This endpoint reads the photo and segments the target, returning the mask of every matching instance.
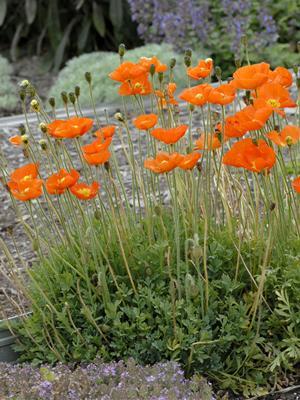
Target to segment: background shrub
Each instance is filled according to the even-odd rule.
[[[60,72],[54,85],[51,89],[49,95],[56,97],[59,102],[60,100],[59,94],[63,91],[74,91],[74,87],[83,81],[84,74],[87,70],[92,73],[93,81],[92,79],[93,94],[97,104],[106,104],[111,103],[119,99],[117,83],[109,79],[108,74],[119,65],[119,57],[117,53],[107,52],[96,52],[80,56],[68,61],[66,67]],[[136,61],[142,56],[149,57],[155,55],[162,61],[168,64],[171,59],[175,57],[171,45],[165,44],[160,45],[156,44],[152,44],[128,50],[125,55],[125,59]],[[186,85],[186,79],[185,68],[183,64],[183,55],[175,54],[177,61],[175,69],[174,68],[176,82],[182,86]],[[80,101],[83,106],[90,106],[90,98],[86,83],[86,88],[82,87]],[[207,56],[206,52],[194,53],[194,59]]]
[[[0,55],[0,108],[9,111],[15,109],[17,103],[16,88],[14,84],[12,83],[11,78],[12,68],[7,59],[6,59]]]

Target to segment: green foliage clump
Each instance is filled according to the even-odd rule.
[[[63,91],[69,92],[74,91],[74,87],[82,83],[85,72],[88,71],[92,73],[92,83],[93,95],[97,104],[103,103],[108,104],[119,100],[118,89],[118,84],[110,79],[107,75],[119,65],[119,57],[117,53],[109,52],[95,52],[93,53],[85,54],[79,57],[76,57],[68,61],[66,67],[62,69],[56,81],[50,90],[49,96],[53,96],[60,100],[59,94]],[[151,44],[126,51],[125,58],[131,61],[137,61],[141,57],[149,57],[156,56],[164,63],[169,64],[170,60],[174,57],[174,52],[171,45],[164,44],[160,45],[155,44]],[[176,54],[175,57],[177,61],[176,65],[174,69],[176,83],[182,87],[187,84],[183,59],[183,55]],[[90,106],[90,97],[88,87],[84,82],[85,87],[82,87],[80,98],[81,105],[86,107]],[[207,54],[193,54],[194,61],[201,57],[207,57]]]
[[[134,358],[140,364],[151,364],[164,360],[173,360],[181,363],[188,375],[195,372],[207,375],[222,387],[249,395],[262,394],[268,380],[273,386],[276,374],[293,368],[300,358],[300,308],[298,298],[300,288],[299,251],[299,240],[291,241],[283,253],[274,253],[268,265],[263,300],[258,306],[257,314],[253,312],[264,249],[261,242],[247,241],[237,246],[238,239],[227,231],[216,231],[210,235],[207,248],[207,264],[209,276],[209,305],[205,311],[203,268],[203,232],[199,230],[199,236],[181,242],[180,255],[182,264],[180,282],[175,277],[172,270],[176,257],[172,244],[167,241],[160,225],[164,224],[169,238],[174,227],[172,221],[164,217],[155,217],[154,225],[156,241],[150,245],[146,238],[147,223],[132,227],[132,234],[123,242],[127,262],[137,286],[136,295],[129,283],[123,258],[120,253],[119,242],[113,229],[95,222],[95,227],[98,231],[99,243],[98,253],[103,252],[104,235],[110,242],[105,247],[105,261],[101,268],[95,260],[95,248],[87,250],[88,233],[78,238],[77,250],[65,248],[50,251],[49,259],[31,269],[31,297],[33,314],[18,329],[20,341],[18,348],[22,353],[22,360],[29,360],[35,363],[65,361],[90,361],[99,356],[106,361]],[[178,297],[178,283],[181,287],[182,297]],[[117,277],[114,283],[110,271]]]
[[[9,63],[8,60],[0,55],[0,108],[9,111],[15,109],[17,104],[16,87],[12,82],[10,77],[12,73],[12,67]]]

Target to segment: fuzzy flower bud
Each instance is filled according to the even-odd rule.
[[[55,98],[54,97],[50,97],[48,101],[50,105],[50,106],[54,108],[56,103],[55,100]]]
[[[151,64],[150,69],[150,73],[152,77],[155,73],[155,65],[153,64]]]
[[[40,112],[40,106],[39,102],[35,99],[33,99],[30,104],[31,107],[33,111],[38,112]]]
[[[122,114],[123,113],[118,112],[114,114],[114,118],[120,122],[125,122],[125,120]]]
[[[186,49],[184,54],[186,55],[184,56],[187,56],[191,58],[192,56],[192,49],[190,48],[188,48]]]
[[[61,96],[62,100],[65,105],[68,103],[68,96],[66,91],[62,91],[64,92],[61,92]]]
[[[158,78],[159,82],[163,82],[164,75],[163,72],[159,72],[158,74]]]
[[[26,129],[24,124],[20,124],[18,127],[19,132],[21,136],[26,134]]]
[[[75,86],[74,90],[75,92],[75,96],[78,98],[80,95],[80,87],[79,86]]]
[[[92,77],[90,72],[86,72],[85,74],[85,78],[88,83],[90,84],[92,80]]]
[[[191,56],[190,58],[187,54],[185,57],[184,55],[184,63],[186,67],[190,67],[191,65]]]
[[[119,55],[121,58],[125,55],[126,49],[125,44],[121,43],[119,46],[118,51]]]
[[[70,102],[74,105],[76,101],[76,97],[74,92],[70,92],[69,94],[69,98]]]
[[[222,69],[218,66],[215,67],[215,71],[216,77],[220,80],[221,80],[222,74]]]
[[[29,136],[26,134],[22,135],[21,134],[21,139],[23,144],[26,145],[28,144],[29,140]]]
[[[19,83],[20,88],[25,89],[30,85],[30,82],[28,80],[24,80]]]
[[[45,150],[43,151],[47,150],[47,143],[44,139],[40,139],[42,140],[39,140],[39,144],[42,150]]]
[[[39,126],[40,130],[44,133],[47,133],[47,125],[44,123],[40,123]]]
[[[176,59],[174,58],[173,57],[170,61],[170,65],[169,63],[170,69],[173,69],[175,67],[176,63]]]

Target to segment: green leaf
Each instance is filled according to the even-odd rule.
[[[68,25],[65,30],[61,41],[56,51],[54,61],[54,71],[58,71],[63,61],[65,49],[68,43],[70,34],[75,24],[78,20],[80,18],[76,17],[71,20],[71,21]]]
[[[95,2],[93,2],[93,23],[97,31],[101,37],[104,37],[105,35],[105,30],[106,30],[104,17],[102,7]]]
[[[121,0],[110,0],[109,15],[113,25],[115,28],[120,29],[122,25],[123,19],[123,1]]]
[[[37,4],[36,0],[26,0],[25,3],[25,10],[27,21],[29,25],[32,24],[35,19],[37,12]]]
[[[78,0],[77,4],[76,5],[76,10],[79,10],[83,5],[85,1],[86,0]]]
[[[89,18],[85,18],[83,22],[81,31],[78,36],[77,47],[80,54],[84,49],[86,45],[90,30],[91,25],[91,21]]]
[[[5,0],[0,0],[0,26],[2,26],[3,22],[4,22],[7,10],[7,1]]]
[[[16,61],[17,57],[17,49],[19,40],[21,36],[22,30],[24,25],[21,21],[17,27],[17,28],[13,37],[13,38],[10,50],[11,57],[13,61]]]

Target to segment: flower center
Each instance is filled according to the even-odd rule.
[[[280,102],[278,100],[274,99],[268,99],[267,102],[267,104],[274,108],[276,108],[280,107]]]
[[[83,189],[79,189],[78,192],[79,194],[85,197],[87,197],[91,194],[91,190],[88,188],[81,188]]]
[[[24,176],[21,180],[22,181],[28,181],[32,179],[32,175],[26,175],[28,176]]]
[[[203,94],[198,93],[195,97],[195,98],[200,100],[201,99],[203,98]]]
[[[287,136],[285,139],[287,145],[290,146],[293,144],[293,138],[291,136]]]

